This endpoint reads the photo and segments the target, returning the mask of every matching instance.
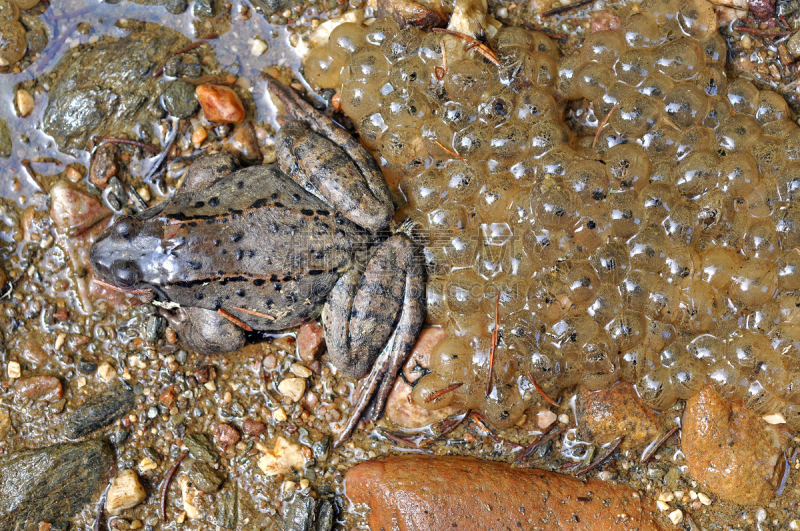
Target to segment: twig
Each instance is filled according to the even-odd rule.
[[[134,146],[157,154],[159,152],[158,148],[148,144],[139,141],[131,140],[120,138],[110,137],[112,138],[103,138],[96,141],[97,145],[107,144],[118,144]]]
[[[217,37],[216,33],[204,39],[193,42],[170,56],[167,60],[192,50],[204,44],[209,40]],[[153,72],[152,77],[159,77],[163,72],[166,65],[165,64],[160,66],[157,70]]]
[[[466,42],[487,59],[498,67],[502,67],[500,63],[493,51],[483,43],[476,39],[468,35],[455,31],[443,28],[432,28],[432,31],[436,33],[441,33],[453,36]]]
[[[580,0],[580,1],[564,6],[563,6],[547,11],[541,15],[542,18],[549,17],[554,15],[563,13],[590,4],[594,3],[595,0]]]
[[[380,434],[394,443],[401,446],[408,448],[418,449],[420,445],[414,442],[385,429],[378,429]]]
[[[517,460],[520,461],[527,457],[539,447],[543,445],[559,436],[567,430],[567,426],[563,426],[554,432],[552,431],[557,424],[555,422],[548,431],[544,433],[536,440],[524,449],[523,453],[519,456]]]
[[[153,289],[124,289],[119,287],[95,278],[90,281],[105,288],[124,293],[136,295],[152,293]]]
[[[568,38],[568,34],[558,34],[549,32],[542,28],[539,28],[532,24],[528,22],[522,22],[521,26],[530,31],[533,31],[545,34],[546,35],[551,38],[560,39],[564,39]]]
[[[161,504],[162,520],[167,523],[167,514],[166,510],[167,502],[167,495],[170,484],[181,463],[188,454],[188,451],[183,451],[174,464],[168,472],[162,484],[161,493]]]
[[[101,522],[107,499],[107,497],[110,487],[110,483],[109,483],[101,496],[97,507],[95,520],[92,527],[92,531],[100,531]]]
[[[275,317],[264,313],[253,310],[246,309],[241,307],[232,307],[232,309],[248,314],[274,321]]]
[[[783,15],[779,15],[779,19],[784,26],[789,30],[793,29],[791,27]]]
[[[441,397],[442,396],[459,388],[463,385],[463,382],[457,382],[445,388],[435,392],[430,395],[424,399],[424,403],[429,403]]]
[[[788,36],[793,34],[794,32],[790,30],[786,31],[771,31],[745,27],[741,26],[735,26],[733,29],[738,32],[745,33],[758,36],[769,37],[783,37]]]
[[[534,386],[538,393],[549,403],[554,406],[559,407],[559,404],[549,397],[542,387],[538,383],[529,371],[527,374],[531,382]]]
[[[217,313],[227,319],[235,325],[243,329],[248,332],[252,332],[253,330],[248,324],[233,315],[229,312],[221,308],[217,309]]]
[[[618,103],[616,103],[606,115],[598,126],[598,129],[592,144],[592,148],[594,149],[602,131],[607,124],[612,114],[618,107]]]
[[[492,344],[490,352],[489,365],[489,372],[486,390],[486,396],[490,395],[493,385],[493,377],[496,349],[499,338],[499,305],[500,291],[499,287],[496,295],[495,316],[495,326],[492,335]]]
[[[461,160],[461,161],[465,163],[467,162],[465,158],[457,153],[449,149],[443,145],[440,141],[437,140],[433,142],[450,155]]]
[[[614,452],[618,447],[624,439],[624,436],[620,436],[611,444],[607,450],[594,461],[588,465],[582,468],[578,469],[575,473],[576,477],[582,475],[598,466],[608,459]]]
[[[646,463],[665,442],[674,434],[678,431],[679,427],[676,426],[669,430],[666,434],[646,448],[641,458],[641,463]]]

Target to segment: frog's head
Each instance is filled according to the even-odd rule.
[[[151,289],[151,279],[148,273],[161,247],[157,235],[153,234],[147,222],[136,216],[125,216],[120,218],[110,227],[102,233],[90,249],[89,258],[98,280],[124,291],[132,291],[142,289]]]

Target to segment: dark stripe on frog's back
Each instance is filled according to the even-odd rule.
[[[166,232],[174,235],[170,246],[178,267],[164,287],[170,299],[182,305],[228,310],[257,330],[275,330],[292,326],[316,315],[330,289],[343,271],[351,266],[353,252],[366,247],[370,235],[348,221],[335,215],[327,205],[275,170],[264,166],[240,170],[204,189],[175,197],[162,214],[168,221]],[[275,322],[235,311],[235,306],[275,316]]]

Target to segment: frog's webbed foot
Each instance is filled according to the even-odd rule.
[[[177,193],[180,194],[197,191],[205,188],[236,170],[238,167],[237,159],[231,154],[227,152],[223,152],[201,156],[191,164],[187,170],[183,183]]]
[[[336,443],[341,443],[355,428],[365,412],[369,413],[365,421],[375,420],[381,415],[398,373],[410,354],[424,321],[425,313],[425,270],[415,245],[405,234],[398,234],[383,242],[369,262],[362,276],[360,271],[352,270],[342,277],[331,292],[323,313],[323,323],[330,359],[345,376],[356,378],[366,377],[359,385],[360,389],[348,419]]]
[[[268,79],[268,87],[282,102],[291,120],[283,125],[276,137],[279,166],[283,172],[306,189],[327,203],[346,218],[363,228],[377,232],[388,227],[395,212],[388,187],[374,159],[366,149],[344,129],[316,110],[291,89],[272,79]]]
[[[185,307],[181,309],[181,316],[171,315],[167,316],[173,326],[177,331],[184,344],[191,349],[204,354],[217,355],[234,351],[244,346],[245,338],[244,330],[216,311],[193,307]]]

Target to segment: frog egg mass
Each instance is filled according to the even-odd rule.
[[[800,134],[782,97],[725,75],[726,44],[716,30],[714,9],[703,0],[646,0],[615,30],[590,34],[578,53],[561,58],[549,37],[517,27],[503,27],[487,42],[500,67],[454,35],[402,27],[389,17],[365,26],[347,22],[335,28],[327,44],[310,51],[305,75],[315,86],[339,91],[342,111],[352,120],[363,144],[376,156],[401,205],[395,221],[408,223],[424,249],[428,270],[428,323],[443,327],[449,335],[433,352],[429,372],[414,386],[413,399],[427,409],[458,405],[482,412],[496,428],[515,424],[529,406],[544,400],[535,385],[550,395],[580,383],[591,389],[606,389],[621,379],[629,380],[648,404],[661,410],[713,383],[718,392],[760,414],[782,412],[792,428],[800,428]],[[581,108],[588,118],[582,127],[565,125],[566,108]],[[461,383],[448,393],[436,392]]]

